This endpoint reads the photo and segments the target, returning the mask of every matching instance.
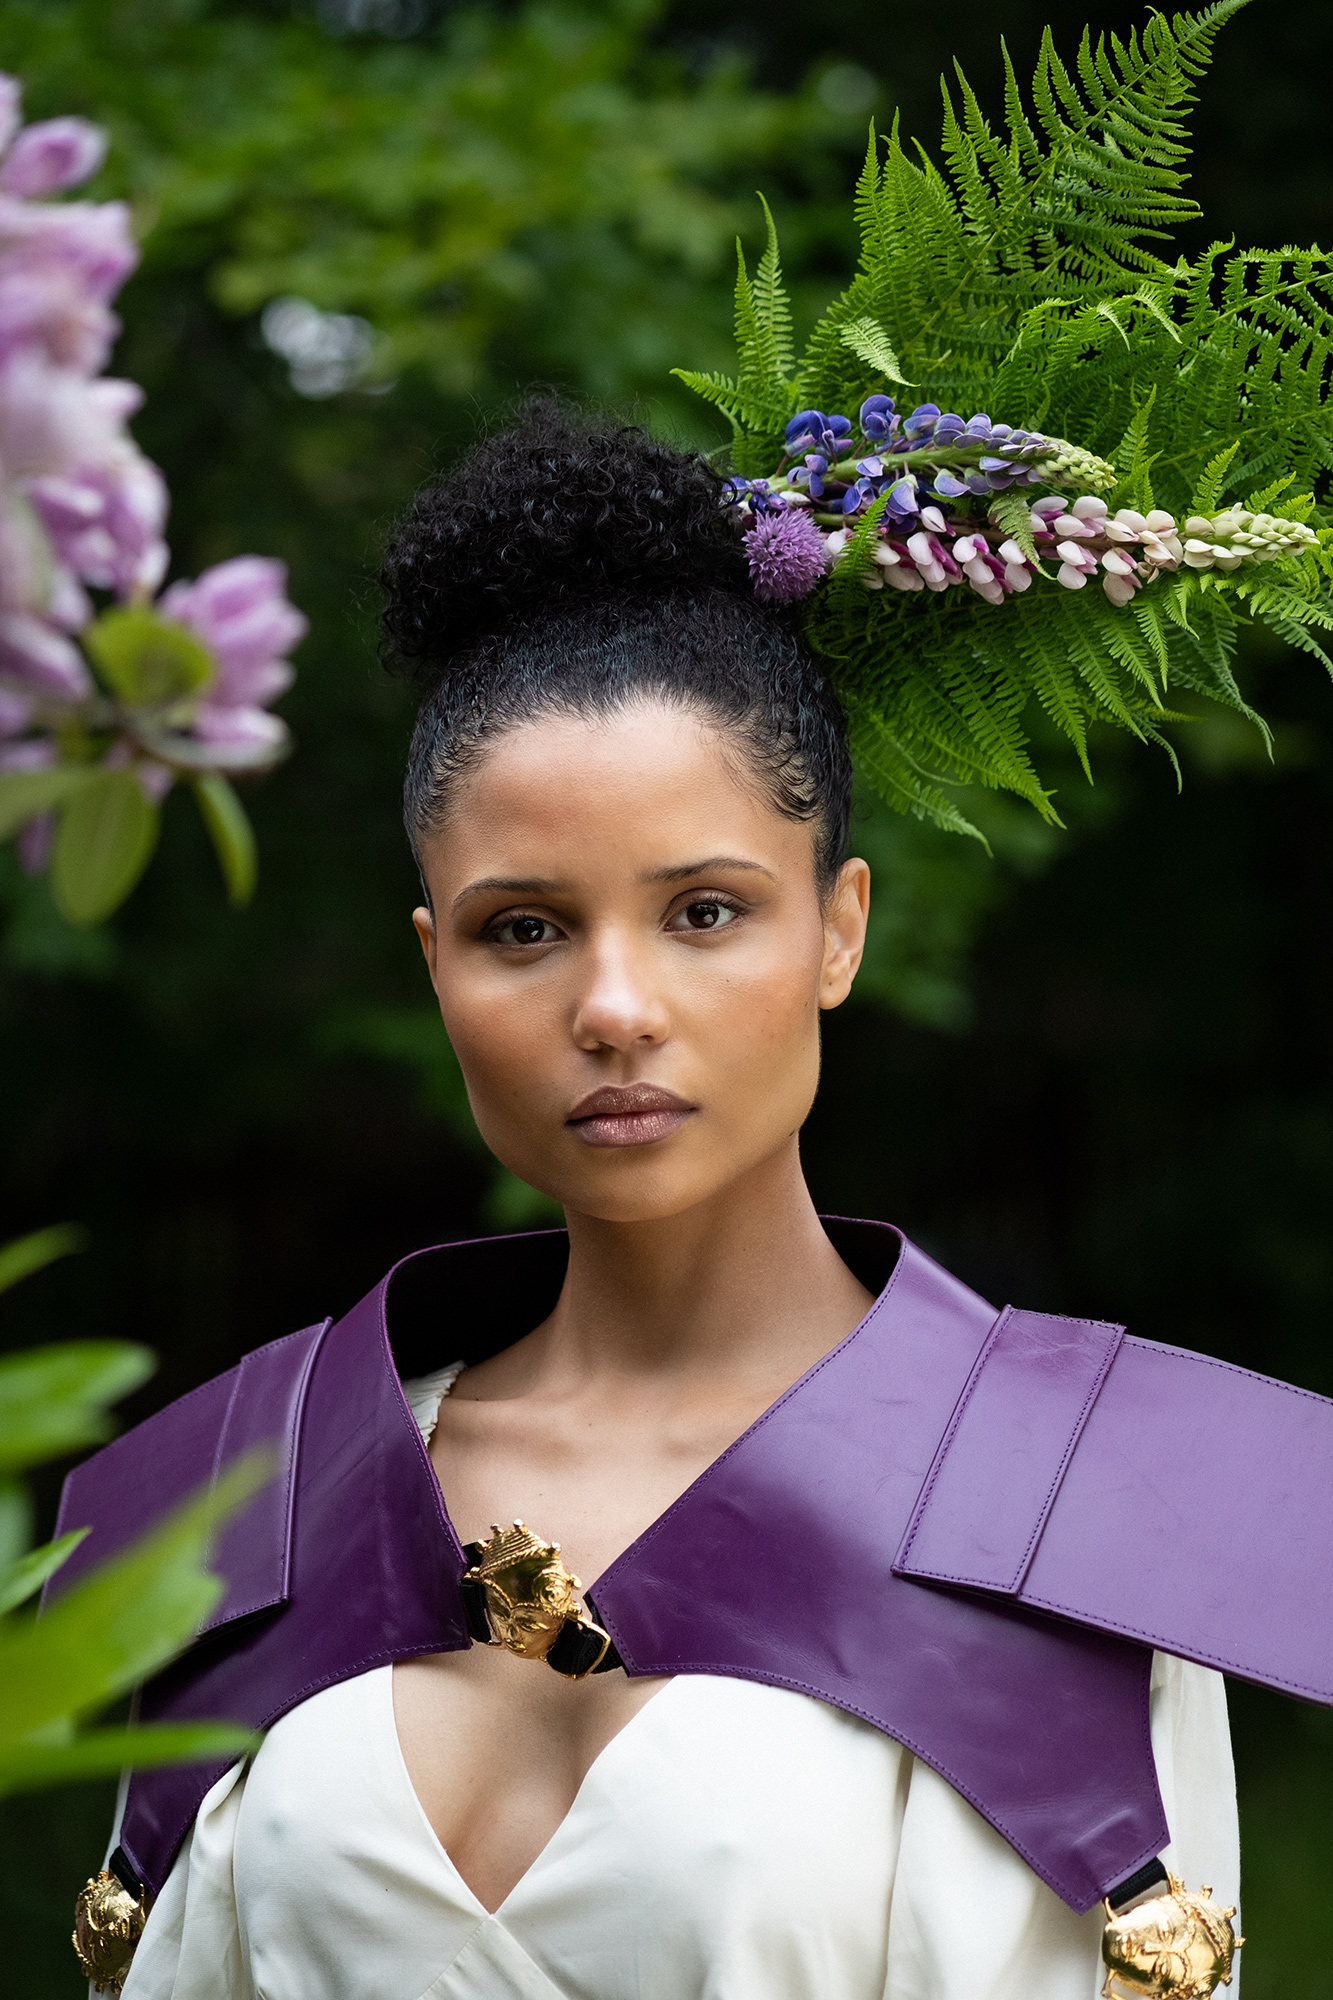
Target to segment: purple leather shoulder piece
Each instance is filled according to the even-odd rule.
[[[929,1588],[894,1576],[891,1567],[942,1439],[996,1322],[994,1310],[883,1225],[828,1223],[830,1236],[880,1296],[860,1326],[772,1407],[594,1585],[593,1598],[631,1673],[723,1673],[810,1693],[864,1719],[910,1748],[966,1795],[1065,1900],[1081,1910],[1156,1854],[1167,1839],[1148,1735],[1148,1647],[1037,1615],[1024,1606]],[[234,1546],[228,1604],[237,1610],[142,1691],[144,1720],[229,1717],[262,1729],[316,1691],[388,1661],[469,1644],[459,1588],[465,1559],[396,1375],[497,1352],[551,1310],[564,1271],[563,1237],[548,1233],[418,1253],[328,1331],[280,1342],[113,1445],[74,1475],[64,1519],[93,1519],[105,1553],[173,1504],[236,1444],[297,1423],[300,1432],[285,1499],[256,1518],[256,1550]],[[129,1867],[156,1891],[220,1766],[139,1772],[132,1778],[120,1838]],[[1056,1442],[1034,1432],[1033,1453],[1060,1458],[1070,1426],[1067,1406]],[[285,1573],[276,1553],[293,1522]]]
[[[800,1690],[864,1718],[911,1749],[975,1805],[1065,1901],[1082,1910],[1160,1851],[1167,1838],[1148,1736],[1149,1651],[1034,1617],[1016,1607],[1008,1619],[980,1600],[914,1586],[893,1575],[892,1563],[944,1432],[994,1323],[994,1311],[905,1240],[893,1277],[862,1324],[761,1418],[592,1588],[596,1609],[632,1672],[729,1674]]]
[[[394,1659],[468,1645],[458,1589],[465,1561],[445,1515],[439,1487],[398,1384],[386,1341],[384,1300],[392,1274],[351,1312],[312,1342],[294,1471],[280,1514],[295,1523],[281,1606],[212,1632],[143,1689],[139,1711],[145,1723],[220,1717],[263,1728],[318,1689]],[[292,1406],[299,1349],[280,1341],[116,1441],[76,1473],[61,1516],[76,1520],[83,1502],[97,1519],[105,1501],[118,1516],[103,1545],[122,1542],[198,1483],[200,1464],[266,1433],[266,1422]],[[119,1844],[141,1881],[159,1891],[204,1794],[228,1764],[140,1771],[131,1778]],[[276,1584],[276,1505],[269,1505],[255,1556],[230,1536],[218,1559],[239,1564],[229,1575],[228,1606],[244,1594],[248,1611],[279,1602],[249,1588],[261,1571]],[[285,1354],[290,1363],[280,1375],[249,1370],[251,1363]],[[152,1502],[129,1504],[131,1464]],[[235,1392],[245,1384],[257,1392],[243,1415]]]
[[[894,1568],[898,1574],[940,1581],[945,1571],[956,1584],[1018,1594],[1070,1459],[1123,1337],[1121,1328],[1098,1322],[1078,1321],[1008,1308],[1000,1317],[981,1352],[931,1466]],[[957,1574],[959,1522],[968,1527],[967,1575]]]
[[[63,1489],[56,1533],[90,1525],[90,1533],[45,1588],[44,1603],[60,1595],[90,1569],[113,1556],[162,1518],[167,1506],[216,1481],[221,1471],[255,1445],[267,1445],[277,1454],[274,1475],[234,1518],[220,1537],[214,1564],[227,1583],[226,1593],[201,1629],[204,1633],[286,1600],[289,1593],[292,1515],[299,1430],[314,1360],[330,1322],[324,1321],[250,1353],[235,1369],[206,1383],[103,1449],[70,1474]]]
[[[1107,1350],[1115,1331],[1090,1322],[1046,1320],[1039,1361],[1018,1323],[1040,1317],[1015,1313],[998,1332],[969,1388],[968,1406],[945,1440],[896,1566],[902,1576],[1006,1593],[1020,1604],[1094,1626],[1319,1703],[1333,1703],[1333,1402],[1198,1354],[1128,1336]],[[1051,1490],[1019,1474],[1007,1499],[996,1498],[1014,1472],[1015,1442],[1042,1430],[1049,1416]],[[1055,1463],[1061,1433],[1069,1447]]]

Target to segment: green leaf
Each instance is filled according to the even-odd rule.
[[[67,1720],[92,1712],[161,1667],[191,1639],[220,1598],[225,1584],[203,1567],[217,1528],[250,1497],[272,1472],[272,1453],[260,1450],[236,1462],[211,1489],[186,1502],[157,1529],[59,1595],[38,1619],[14,1617],[0,1623],[0,1780],[9,1754],[47,1746]]]
[[[1014,541],[1033,564],[1040,567],[1040,559],[1031,525],[1031,502],[1022,491],[1010,491],[996,496],[990,507],[991,517],[1007,536]]]
[[[87,1248],[88,1234],[80,1225],[55,1225],[29,1234],[0,1247],[0,1292],[5,1290],[59,1258]]]
[[[130,893],[152,854],[159,828],[160,810],[147,800],[133,770],[100,770],[65,806],[57,833],[51,863],[51,888],[56,905],[68,923],[79,928],[104,921]]]
[[[82,788],[95,781],[98,774],[95,769],[87,766],[58,764],[39,770],[0,774],[0,840],[8,839],[36,816],[63,805]]]
[[[65,1744],[16,1747],[0,1754],[0,1796],[93,1777],[113,1776],[125,1769],[143,1769],[165,1764],[210,1763],[242,1757],[257,1747],[258,1737],[251,1731],[222,1721],[89,1730]]]
[[[0,1615],[7,1613],[36,1593],[85,1538],[89,1529],[78,1529],[12,1562],[0,1576]]]
[[[840,329],[841,342],[882,376],[903,387],[914,387],[902,373],[899,363],[881,328],[870,317],[863,317]]]
[[[1193,512],[1209,516],[1218,509],[1230,466],[1239,449],[1239,441],[1235,441],[1212,457],[1205,467],[1192,496],[1191,505]]]
[[[209,772],[194,780],[192,785],[202,817],[212,840],[222,871],[230,902],[235,906],[247,905],[253,895],[257,873],[256,843],[251,823],[233,787],[220,772]]]
[[[58,1343],[0,1359],[0,1472],[16,1471],[108,1436],[112,1428],[105,1414],[106,1407],[148,1379],[156,1364],[150,1350],[127,1342]]]
[[[214,678],[214,662],[206,649],[186,628],[160,617],[144,606],[129,606],[106,610],[81,636],[106,686],[128,704],[159,707],[206,686]]]

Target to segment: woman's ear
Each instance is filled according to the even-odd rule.
[[[848,995],[864,951],[870,896],[870,871],[866,862],[858,858],[844,861],[826,904],[824,915],[825,946],[820,979],[819,1006],[826,1010],[840,1005]]]
[[[412,921],[420,942],[432,982],[432,987],[436,987],[436,967],[437,939],[433,912],[427,906],[419,906],[413,912]]]

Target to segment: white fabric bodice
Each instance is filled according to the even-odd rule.
[[[391,1667],[383,1667],[315,1695],[273,1726],[249,1768],[237,1765],[210,1792],[141,1939],[123,2000],[1096,2000],[1101,1911],[1075,1916],[947,1783],[869,1725],[802,1694],[726,1678],[679,1676],[654,1696],[598,1756],[554,1837],[493,1916],[472,1895],[433,1832],[409,1782],[393,1719]],[[1209,1880],[1227,1902],[1238,1896],[1236,1823],[1222,1681],[1208,1671],[1159,1657],[1153,1681],[1153,1738],[1173,1842],[1165,1859],[1192,1884]]]
[[[415,1796],[397,1738],[389,1666],[318,1693],[273,1725],[250,1765],[238,1765],[214,1786],[152,1912],[125,1988],[124,2000],[1097,2000],[1102,1913],[1073,1914],[974,1809],[925,1765],[866,1723],[806,1695],[735,1679],[680,1675],[655,1694],[596,1758],[560,1828],[497,1910],[489,1915],[454,1867]],[[1193,1886],[1208,1881],[1224,1902],[1238,1902],[1238,1835],[1223,1680],[1209,1671],[1158,1655],[1153,1676],[1151,1734],[1172,1841],[1164,1859]],[[427,1439],[458,1366],[403,1387]]]

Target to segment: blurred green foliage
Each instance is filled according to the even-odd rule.
[[[7,854],[0,857],[3,1191],[17,1229],[60,1210],[86,1218],[96,1252],[49,1275],[61,1323],[87,1337],[146,1336],[163,1356],[150,1401],[180,1393],[267,1338],[349,1305],[409,1248],[522,1220],[525,1190],[495,1180],[476,1142],[406,917],[417,895],[396,801],[413,701],[374,664],[375,567],[384,527],[417,483],[537,380],[640,409],[666,435],[705,437],[667,367],[727,365],[733,232],[760,249],[757,186],[772,197],[803,326],[843,284],[852,248],[849,196],[869,111],[931,136],[939,129],[938,73],[956,53],[991,110],[999,105],[999,31],[1029,70],[1047,7],[1009,0],[999,14],[778,0],[669,0],[654,16],[609,5],[354,6],[351,0],[4,0],[0,64],[24,73],[32,116],[78,110],[111,126],[114,151],[95,193],[130,192],[147,239],[115,365],[149,391],[137,435],[171,479],[179,572],[254,548],[284,556],[313,630],[284,710],[298,737],[293,762],[244,794],[259,838],[260,889],[244,914],[221,906],[212,851],[188,799],[168,800],[166,833],[141,886],[111,925],[74,933]],[[1333,736],[1327,692],[1266,657],[1250,661],[1280,745],[1272,768],[1222,722],[1181,730],[1187,782],[1099,744],[1097,788],[1061,775],[1062,837],[1025,820],[984,822],[997,858],[863,806],[854,835],[876,870],[875,931],[858,1002],[828,1019],[824,1092],[804,1139],[813,1188],[825,1209],[892,1216],[990,1297],[1108,1316],[1330,1390],[1333,925]],[[1202,104],[1196,190],[1214,229],[1247,240],[1333,238],[1325,104],[1333,10],[1295,0],[1229,26]],[[1325,2000],[1331,1921],[1326,1831],[1333,1754],[1319,1717],[1262,1696],[1240,1704],[1248,1878],[1246,2000]],[[103,1850],[110,1789],[74,1788],[0,1812],[0,1906],[15,1993],[54,2000],[79,1986],[66,1943],[72,1896]],[[321,399],[302,396],[260,329],[268,286],[371,323],[371,379]],[[47,1321],[18,1296],[7,1338],[33,1343]],[[420,25],[408,36],[354,31],[355,20]],[[1098,23],[1124,30],[1144,9],[1113,4]]]
[[[86,1537],[80,1527],[41,1547],[29,1550],[29,1505],[20,1475],[45,1460],[103,1440],[111,1433],[106,1408],[143,1382],[154,1368],[147,1350],[125,1343],[86,1341],[50,1345],[0,1359],[0,1796],[117,1772],[129,1762],[140,1766],[242,1754],[252,1740],[249,1732],[224,1724],[85,1727],[84,1721],[158,1669],[186,1643],[223,1592],[223,1582],[204,1568],[214,1531],[265,1475],[261,1463],[243,1461],[144,1539],[71,1586],[39,1620],[25,1608]],[[0,1248],[0,1291],[82,1244],[80,1231],[50,1227]]]

